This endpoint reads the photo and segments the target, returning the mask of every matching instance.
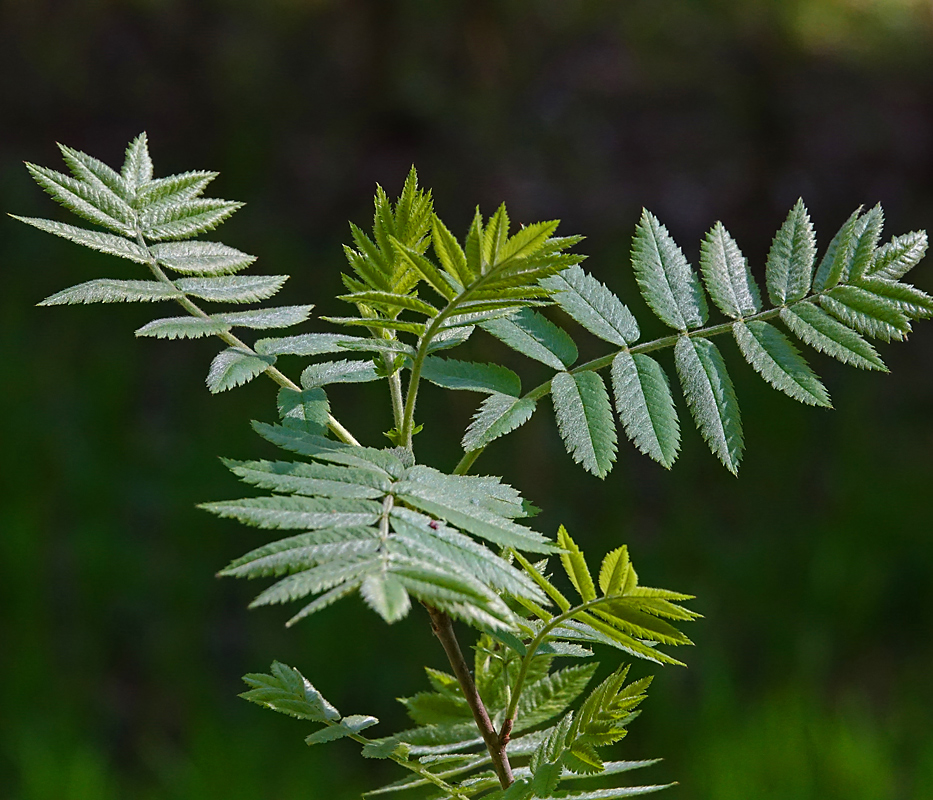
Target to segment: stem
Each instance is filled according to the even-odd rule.
[[[574,616],[595,606],[617,599],[613,597],[600,597],[571,608],[546,622],[530,643],[525,654],[522,659],[515,685],[511,692],[511,698],[506,713],[501,736],[505,737],[511,731],[518,703],[528,669],[537,650],[544,641],[545,637],[556,627]]]
[[[138,244],[145,250],[148,256],[148,266],[157,280],[179,291],[170,278],[166,275],[149,249],[140,229],[137,227],[136,231]],[[328,428],[344,443],[356,446],[361,445],[353,436],[333,415],[328,412]],[[264,370],[265,374],[281,387],[300,392],[302,389],[277,368],[273,366],[269,366]],[[207,320],[212,318],[184,294],[180,293],[175,299],[192,316]],[[244,342],[228,331],[216,335],[228,345],[241,349],[250,354],[256,355],[255,351]]]
[[[433,631],[442,645],[472,713],[476,724],[485,742],[501,787],[505,789],[513,783],[514,779],[506,751],[508,740],[507,736],[500,736],[495,729],[476,687],[455,635],[450,617],[445,613],[431,607],[427,607],[431,618]]]

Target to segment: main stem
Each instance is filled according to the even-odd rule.
[[[515,781],[506,750],[508,742],[508,735],[500,736],[496,730],[491,720],[476,686],[453,629],[452,621],[447,614],[429,606],[427,610],[431,618],[433,631],[441,643],[460,686],[492,760],[493,766],[502,788],[506,789]]]

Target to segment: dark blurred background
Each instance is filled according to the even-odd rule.
[[[823,245],[857,204],[884,203],[890,234],[933,225],[933,5],[927,0],[562,1],[300,0],[134,0],[0,0],[0,209],[24,215],[66,217],[28,178],[23,159],[59,168],[58,140],[119,165],[126,141],[147,129],[158,174],[205,168],[221,171],[213,194],[249,203],[217,237],[259,257],[261,271],[292,273],[284,302],[317,301],[320,313],[341,313],[336,294],[348,219],[367,226],[375,182],[395,194],[413,162],[451,229],[463,232],[477,202],[488,214],[504,199],[515,222],[560,217],[563,232],[585,234],[589,268],[644,314],[626,257],[641,205],[658,213],[695,263],[700,237],[717,218],[727,224],[760,274],[771,236],[798,195],[805,196]],[[355,599],[285,631],[289,609],[244,610],[256,587],[212,578],[219,566],[269,537],[196,511],[196,502],[238,496],[241,490],[215,457],[272,455],[246,422],[275,416],[272,386],[262,381],[216,398],[202,384],[215,343],[134,340],[132,331],[159,312],[146,306],[35,309],[37,300],[94,276],[141,277],[133,267],[8,221],[0,221],[2,384],[0,395],[0,797],[4,800],[230,800],[346,798],[398,776],[391,765],[362,760],[352,742],[306,749],[306,726],[238,701],[239,676],[280,659],[301,668],[344,712],[374,713],[388,732],[404,724],[395,698],[424,688],[421,665],[445,666],[422,613],[388,629]],[[688,670],[666,668],[616,758],[664,756],[665,762],[632,777],[639,782],[681,781],[671,800],[886,800],[933,797],[933,546],[930,497],[933,387],[933,325],[920,323],[907,344],[881,348],[892,375],[866,374],[815,356],[836,403],[834,412],[804,408],[768,388],[725,346],[744,411],[748,451],[738,480],[721,468],[688,423],[681,460],[669,474],[625,444],[615,470],[603,484],[571,465],[547,411],[482,458],[481,469],[503,474],[546,510],[537,522],[549,534],[563,521],[593,556],[628,541],[645,582],[694,593],[706,619],[693,626]],[[478,398],[424,393],[422,457],[443,469],[454,466],[458,437]],[[374,444],[388,425],[382,396],[355,388],[331,393],[340,417]],[[473,358],[510,358],[492,342],[469,343]],[[928,263],[916,271],[917,284],[933,291]]]

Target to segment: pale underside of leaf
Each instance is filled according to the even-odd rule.
[[[206,381],[208,387],[211,393],[218,393],[249,382],[274,364],[275,357],[260,355],[238,347],[229,347],[217,355],[211,365]]]

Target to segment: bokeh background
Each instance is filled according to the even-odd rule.
[[[771,236],[798,195],[805,196],[823,245],[856,205],[884,203],[890,234],[933,225],[933,5],[927,0],[651,0],[601,1],[247,0],[0,0],[0,209],[24,215],[66,217],[29,181],[22,160],[58,167],[57,140],[119,164],[125,142],[146,128],[159,174],[205,168],[220,170],[214,193],[249,203],[219,234],[223,241],[260,256],[259,269],[294,275],[281,298],[334,313],[348,219],[367,225],[376,181],[395,193],[413,162],[452,230],[464,231],[477,203],[488,213],[503,199],[517,222],[560,217],[563,231],[585,233],[589,268],[639,309],[626,252],[642,204],[659,215],[695,262],[700,238],[716,218],[732,230],[760,276]],[[353,600],[286,632],[288,609],[244,610],[255,586],[213,579],[216,569],[266,538],[194,508],[199,501],[237,496],[241,489],[215,457],[270,455],[246,422],[274,416],[273,388],[261,382],[216,398],[202,384],[214,343],[134,340],[131,331],[154,316],[150,306],[35,309],[35,302],[64,286],[104,275],[131,277],[132,265],[86,251],[8,220],[0,220],[2,383],[0,406],[0,795],[3,800],[343,800],[396,776],[390,765],[362,760],[352,742],[306,749],[303,724],[238,701],[239,676],[280,659],[301,668],[342,710],[379,715],[386,733],[404,724],[397,698],[423,688],[422,665],[445,665],[422,614],[389,628]],[[911,800],[933,796],[933,540],[930,487],[933,434],[933,325],[920,323],[907,344],[881,348],[893,374],[867,374],[815,357],[837,404],[834,412],[805,408],[770,390],[727,348],[744,413],[749,448],[738,480],[721,468],[692,429],[670,474],[624,445],[615,470],[603,484],[570,463],[546,412],[483,457],[483,468],[504,475],[546,510],[537,522],[550,533],[563,521],[593,555],[628,541],[645,582],[694,593],[705,619],[693,627],[688,670],[663,669],[644,711],[614,757],[665,757],[642,782],[680,781],[670,800]],[[422,457],[450,469],[475,397],[425,396]],[[373,444],[388,425],[382,398],[363,389],[332,393],[339,415]],[[469,344],[474,358],[509,358],[492,342]],[[919,286],[933,291],[929,264],[916,271]]]

